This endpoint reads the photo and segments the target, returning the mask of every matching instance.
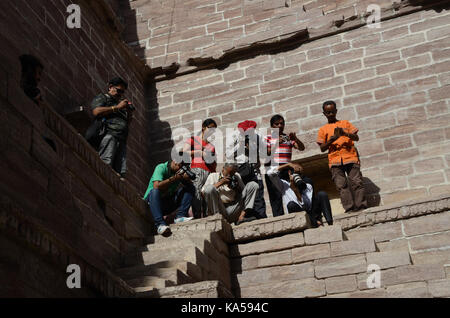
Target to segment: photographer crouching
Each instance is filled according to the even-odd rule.
[[[267,172],[267,174],[274,186],[281,194],[284,209],[291,213],[306,211],[311,221],[312,226],[315,227],[322,226],[322,214],[325,218],[328,225],[333,225],[332,211],[328,195],[325,191],[319,191],[316,195],[312,180],[308,177],[304,175],[303,167],[300,165],[292,162],[283,165],[271,167]],[[287,171],[289,176],[289,182],[279,177],[279,174],[283,171]]]
[[[256,182],[252,181],[244,185],[242,179],[237,171],[238,167],[236,163],[225,163],[221,173],[211,173],[208,177],[202,189],[202,193],[206,202],[208,215],[220,213],[231,223],[234,222],[238,225],[244,221],[246,214],[252,214],[256,196],[259,186]]]
[[[170,229],[164,220],[163,216],[168,215],[177,210],[174,222],[179,223],[189,221],[193,217],[187,217],[195,191],[192,181],[195,179],[195,174],[189,170],[189,165],[177,159],[157,165],[154,171],[145,194],[144,199],[149,206],[154,219],[158,234],[163,235],[170,234]]]
[[[127,82],[120,78],[114,78],[108,84],[108,93],[100,94],[95,97],[91,104],[92,113],[95,118],[94,122],[88,129],[85,136],[88,141],[98,152],[102,160],[113,168],[123,179],[126,172],[126,153],[128,130],[129,125],[132,119],[132,114],[135,108],[128,100],[123,98],[123,96],[128,86]]]

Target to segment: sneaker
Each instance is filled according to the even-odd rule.
[[[158,234],[161,235],[167,234],[170,230],[169,226],[162,224],[163,225],[159,225],[157,229]]]
[[[174,220],[174,222],[175,224],[189,221],[193,219],[193,217],[181,217]]]

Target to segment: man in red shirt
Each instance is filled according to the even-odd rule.
[[[335,101],[326,101],[323,105],[323,112],[329,123],[321,127],[318,134],[317,141],[322,152],[328,151],[329,167],[331,171],[332,178],[340,194],[342,204],[346,212],[357,211],[367,208],[367,202],[364,196],[364,189],[362,175],[360,169],[360,164],[359,155],[354,145],[354,141],[359,141],[358,130],[349,122],[345,120],[336,120],[337,110]],[[347,180],[346,173],[354,194],[354,199]]]

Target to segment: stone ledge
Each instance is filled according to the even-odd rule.
[[[219,281],[204,281],[199,283],[187,284],[181,285],[152,290],[147,292],[139,293],[137,296],[141,298],[234,298],[233,294]]]
[[[289,214],[273,218],[268,218],[242,224],[238,226],[232,225],[232,235],[231,240],[227,243],[240,243],[258,240],[277,236],[281,234],[285,234],[297,232],[300,232],[310,227],[310,223],[309,219],[306,215],[306,212],[299,212],[297,213]]]
[[[443,195],[416,200],[410,200],[388,205],[371,208],[358,213],[353,213],[335,216],[334,224],[340,225],[344,231],[355,228],[370,226],[381,223],[390,222],[398,220],[407,219],[414,217],[442,212],[450,210],[450,195]]]

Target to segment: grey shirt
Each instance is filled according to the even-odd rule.
[[[122,109],[114,113],[109,114],[103,117],[106,119],[107,133],[112,135],[120,139],[126,139],[128,134],[128,114],[126,110]],[[108,94],[98,94],[93,100],[91,104],[91,111],[98,107],[109,107],[117,105],[118,101]]]

